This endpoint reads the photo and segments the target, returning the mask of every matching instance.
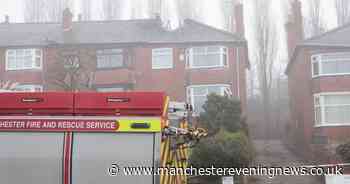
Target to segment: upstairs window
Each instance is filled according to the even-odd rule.
[[[166,69],[173,68],[173,52],[172,48],[158,48],[156,49],[152,49],[152,69]]]
[[[6,53],[6,70],[16,70],[35,69],[41,69],[42,67],[42,50],[40,49],[8,49]]]
[[[225,93],[230,92],[230,87],[229,85],[221,84],[215,84],[213,85],[195,85],[187,87],[187,97],[189,102],[190,102],[194,109],[195,114],[197,114],[197,115],[201,112],[203,112],[203,106],[207,100],[207,96],[212,93],[220,95],[225,95]]]
[[[42,85],[30,84],[24,84],[22,85],[17,85],[14,90],[20,92],[39,92],[43,91],[43,87]]]
[[[315,125],[318,126],[329,126],[346,125],[350,125],[350,93],[326,93],[324,94],[318,94],[314,96],[314,100],[315,120]]]
[[[228,56],[227,49],[226,47],[218,46],[209,46],[207,47],[196,47],[190,48],[187,52],[188,60],[187,58],[188,63],[187,64],[188,68],[209,68],[220,67],[224,67],[228,65]]]
[[[341,75],[350,74],[350,52],[346,53],[334,53],[320,54],[314,55],[311,57],[312,65],[312,76],[315,77],[320,76],[324,76]]]
[[[122,67],[126,66],[124,64],[123,50],[121,49],[105,49],[101,50],[98,50],[97,53],[97,68],[100,69],[105,69]]]

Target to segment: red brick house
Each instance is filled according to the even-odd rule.
[[[290,60],[286,72],[288,76],[291,114],[291,121],[288,127],[289,133],[293,135],[297,145],[301,152],[305,155],[315,159],[327,162],[335,160],[335,149],[338,144],[350,139],[350,36],[350,24],[335,29],[309,39],[303,40],[302,27],[301,6],[299,1],[294,1],[292,7],[293,13],[287,26],[287,31]]]
[[[164,91],[174,100],[191,102],[197,112],[201,110],[201,106],[204,102],[207,94],[212,92],[220,94],[228,92],[242,100],[243,108],[245,110],[246,96],[246,70],[248,66],[247,51],[247,43],[243,36],[243,14],[242,7],[240,4],[237,8],[236,30],[241,31],[235,34],[217,29],[195,21],[187,19],[180,28],[170,31],[165,29],[159,18],[151,19],[103,21],[72,21],[72,15],[69,10],[65,10],[62,23],[11,23],[7,21],[0,24],[0,79],[19,82],[18,90],[26,91],[63,90],[65,86],[52,84],[49,79],[50,75],[59,71],[54,64],[61,62],[60,55],[64,53],[68,53],[63,62],[73,62],[77,60],[84,64],[88,63],[89,74],[79,80],[88,80],[90,87],[99,91],[125,91],[129,90]],[[73,52],[75,56],[69,59]]]

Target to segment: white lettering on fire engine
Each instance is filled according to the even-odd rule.
[[[84,123],[82,122],[74,122],[62,121],[64,122],[59,122],[57,127],[63,129],[80,129],[84,128]]]
[[[25,128],[25,122],[23,121],[4,121],[0,122],[0,128]]]
[[[87,128],[92,129],[115,129],[116,127],[114,122],[87,122]]]
[[[96,121],[92,120],[88,121],[75,121],[63,120],[59,121],[45,120],[31,120],[27,121],[21,120],[9,120],[7,121],[0,121],[0,130],[1,128],[10,129],[26,129],[24,128],[31,129],[83,129],[99,129],[112,130],[117,129],[117,127],[116,122],[112,121],[100,121],[96,120]]]

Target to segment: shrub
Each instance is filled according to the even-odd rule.
[[[222,128],[228,131],[233,132],[239,131],[242,127],[241,120],[241,114],[240,101],[230,98],[226,96],[221,96],[214,94],[209,94],[207,100],[203,106],[204,111],[200,115],[199,120],[202,126],[208,130],[209,135],[213,135],[217,133]]]
[[[347,143],[346,143],[339,145],[336,149],[336,153],[341,156],[344,161],[346,162],[350,162],[350,142]]]

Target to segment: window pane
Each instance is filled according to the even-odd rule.
[[[324,54],[320,55],[320,59],[322,67],[322,74],[341,74],[350,73],[350,53],[335,53],[333,54]]]
[[[15,87],[15,91],[30,92],[41,92],[43,88],[41,85],[33,85],[25,84],[23,85],[18,85]]]
[[[104,88],[97,88],[97,91],[100,92],[120,92],[125,91],[124,88],[120,87],[108,87]]]
[[[7,60],[8,66],[9,69],[14,69],[16,66],[16,61],[14,56],[11,56],[7,57],[8,61]]]
[[[314,62],[312,65],[313,69],[313,75],[319,75],[319,63],[318,62]]]
[[[350,121],[350,106],[344,106],[343,108],[343,112],[342,116],[343,120],[342,123],[349,123]]]
[[[222,93],[221,89],[223,88],[219,86],[209,86],[208,89],[208,94],[214,93],[217,94],[221,94]]]
[[[8,50],[8,58],[7,56],[8,69],[15,69],[19,70],[24,69],[30,69],[37,68],[41,67],[41,56],[42,51],[39,49],[15,49],[11,50]]]
[[[346,58],[350,58],[350,53],[345,52],[343,53],[334,53],[326,54],[322,54],[322,60],[342,60]]]
[[[109,58],[109,66],[112,67],[122,67],[123,65],[123,56],[121,55],[111,55]]]
[[[205,95],[203,96],[207,95],[208,91],[207,93],[207,87],[203,86],[204,87],[193,87],[193,94],[196,95]]]
[[[321,108],[319,107],[315,107],[315,119],[316,125],[320,125],[321,123]]]
[[[320,96],[319,98],[318,96],[314,98],[315,107],[316,106],[320,106]]]
[[[349,123],[350,121],[350,95],[326,95],[324,96],[325,114],[325,121],[328,123],[336,123],[340,124],[345,123]]]
[[[349,123],[350,119],[350,115],[349,117],[350,111],[350,106],[339,106],[337,107],[325,107],[325,114],[326,122],[329,123],[333,123],[342,124]]]
[[[332,74],[337,73],[337,63],[335,62],[322,62],[322,70],[323,74]]]
[[[173,58],[172,49],[170,48],[162,48],[158,49],[152,49],[152,68],[156,69],[163,68],[172,68],[173,64]]]
[[[42,53],[40,49],[36,49],[35,51],[35,55],[38,57],[41,57]]]
[[[0,135],[0,173],[1,183],[8,184],[62,184],[62,174],[63,140],[63,133],[36,133],[22,132],[18,133],[10,132],[7,133],[3,132]]]
[[[209,85],[205,86],[198,86],[192,87],[189,89],[193,92],[187,95],[192,95],[191,98],[193,101],[194,112],[199,113],[203,111],[202,106],[205,102],[207,99],[207,95],[214,93],[219,95],[223,95],[223,93],[222,89],[225,88],[226,88],[226,86],[218,85]]]
[[[153,142],[153,134],[133,133],[135,134],[129,133],[125,134],[121,133],[116,134],[110,133],[95,133],[91,134],[87,133],[75,133],[73,143],[72,178],[72,184],[129,184],[148,183],[152,183],[153,175],[125,176],[122,171],[116,176],[110,176],[107,169],[111,167],[115,162],[121,169],[125,167],[138,167],[142,166],[147,167],[152,167],[154,163],[153,162],[154,147]]]
[[[211,54],[207,55],[194,55],[193,58],[193,66],[198,67],[215,66],[220,66],[220,54]]]
[[[328,123],[342,123],[341,113],[341,109],[338,107],[325,107],[325,121]]]
[[[107,68],[122,67],[124,66],[123,53],[121,49],[106,49],[104,50],[98,50],[97,53],[97,68]]]
[[[205,96],[194,96],[193,98],[194,104],[194,108],[197,114],[198,113],[203,112],[203,106],[205,103],[207,99],[207,97]]]
[[[33,59],[32,55],[25,55],[23,59],[23,67],[26,68],[32,68],[33,60]]]
[[[24,58],[22,57],[18,57],[16,58],[15,69],[23,69]]]
[[[206,52],[206,47],[196,47],[194,48],[193,49],[193,53],[196,54],[202,54]]]
[[[336,62],[338,63],[337,67],[338,73],[350,73],[350,60],[345,60],[347,61],[340,61]]]
[[[35,57],[35,67],[41,67],[41,57]]]
[[[224,47],[216,46],[211,46],[207,47],[201,47],[193,48],[192,51],[192,57],[190,57],[191,61],[191,67],[209,67],[224,66],[224,64],[226,65],[227,60],[226,62],[227,49],[222,48]]]
[[[23,57],[24,53],[25,50],[23,49],[17,49],[16,51],[16,55],[20,57]]]
[[[350,104],[350,95],[324,95],[325,106],[326,105],[335,105]]]
[[[221,52],[221,48],[223,47],[215,46],[210,46],[207,48],[207,52],[210,53],[220,53]]]
[[[16,52],[14,51],[16,50],[8,50],[7,54],[10,56],[10,55],[13,56],[14,56]]]

